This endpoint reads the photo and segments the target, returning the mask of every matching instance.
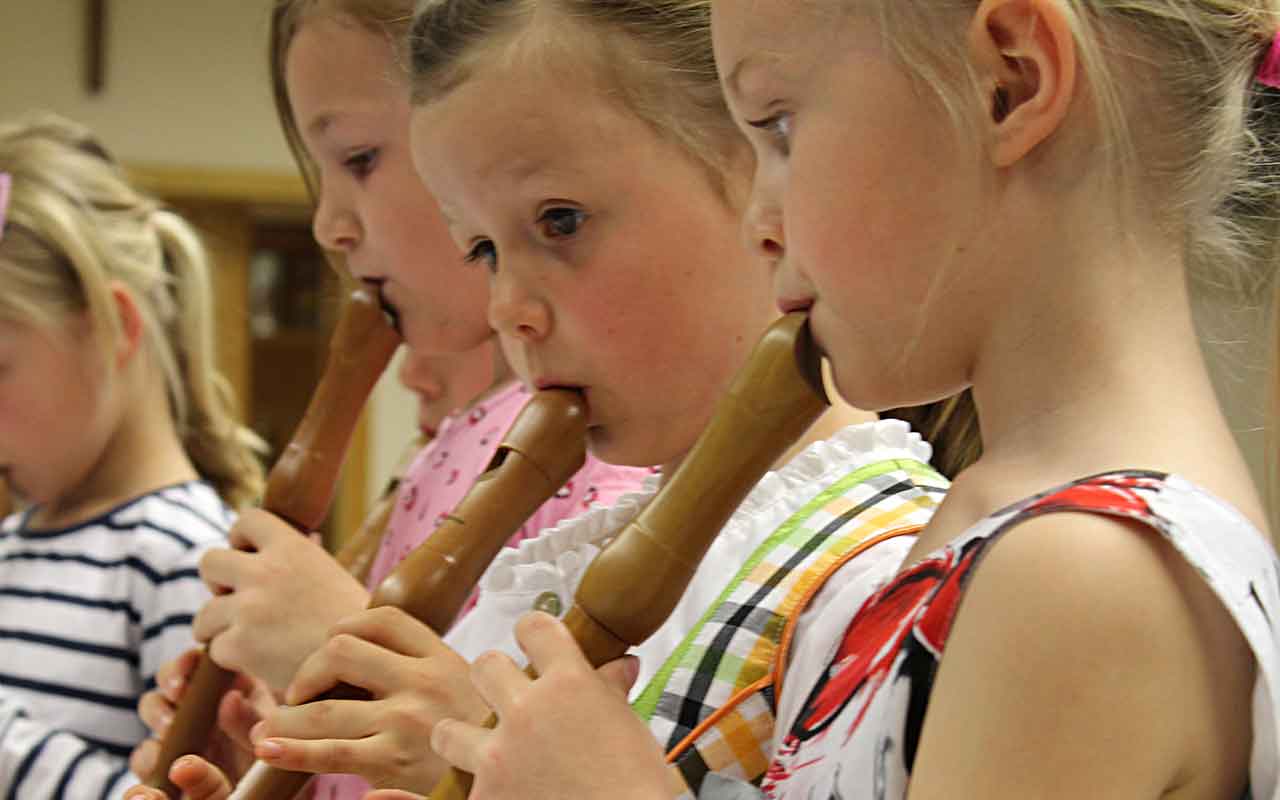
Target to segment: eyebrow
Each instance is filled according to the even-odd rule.
[[[760,60],[758,54],[753,53],[738,61],[730,71],[725,81],[725,85],[733,94],[737,95],[741,94],[741,88],[739,84],[742,72],[756,65]]]
[[[322,136],[335,120],[335,115],[331,112],[324,112],[317,116],[306,126],[305,130],[309,133],[315,136]]]

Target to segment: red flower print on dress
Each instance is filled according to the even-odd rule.
[[[459,469],[455,468],[451,470],[451,471],[445,483],[446,486],[451,486],[455,484],[459,478],[461,473]]]
[[[794,746],[823,732],[857,696],[860,705],[848,733],[857,728],[876,694],[890,677],[896,661],[910,638],[935,654],[940,653],[961,595],[961,585],[971,568],[978,551],[972,548],[957,558],[955,551],[948,549],[934,557],[926,559],[900,575],[866,602],[851,622],[825,676],[812,691],[786,740]]]
[[[1161,485],[1159,477],[1150,475],[1117,473],[1101,476],[1083,481],[1040,498],[1026,507],[1025,513],[1033,514],[1066,509],[1095,509],[1140,519],[1148,519],[1154,514],[1140,490],[1151,492],[1158,491]]]
[[[559,499],[565,499],[571,496],[574,486],[573,480],[570,480],[556,492],[554,496]]]
[[[582,507],[589,508],[597,499],[600,494],[596,486],[589,486],[582,500]]]
[[[450,455],[448,451],[443,449],[433,454],[432,463],[432,469],[441,469],[448,460]]]
[[[482,406],[477,406],[470,411],[467,418],[468,424],[473,427],[479,424],[487,415],[487,410]]]
[[[417,502],[419,493],[419,489],[417,485],[411,485],[405,493],[402,503],[403,508],[407,511],[412,510],[415,506]]]

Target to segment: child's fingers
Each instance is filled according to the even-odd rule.
[[[542,612],[532,612],[519,619],[515,629],[517,642],[538,674],[546,674],[554,668],[592,669],[566,627],[557,618]]]
[[[169,771],[169,779],[183,791],[186,800],[224,800],[230,796],[232,787],[229,781],[221,771],[205,760],[196,756],[184,756],[176,761]]]
[[[317,739],[307,740],[276,737],[260,740],[254,752],[257,757],[273,767],[287,770],[319,774],[364,774],[383,763],[370,739]]]
[[[127,790],[124,796],[124,800],[168,800],[167,795],[162,791],[141,785],[137,785]]]
[[[384,696],[389,688],[386,681],[388,659],[403,658],[379,646],[352,635],[340,634],[329,639],[324,646],[308,657],[297,671],[285,694],[285,703],[302,704],[341,683],[350,684],[366,690],[376,697]]]
[[[228,534],[229,543],[233,549],[251,551],[264,549],[281,536],[298,536],[297,531],[280,517],[258,508],[251,508],[242,512]]]
[[[156,689],[143,694],[138,704],[137,708],[140,718],[155,737],[163,736],[172,720],[175,706]]]
[[[326,700],[295,706],[283,706],[269,715],[251,731],[250,737],[255,747],[267,738],[281,738],[316,741],[326,739],[358,740],[379,732],[378,718],[383,706],[379,701]]]
[[[391,651],[415,658],[429,657],[445,646],[439,636],[427,626],[401,609],[389,606],[382,606],[366,610],[341,620],[331,630],[331,635],[349,634],[381,646]]]
[[[426,796],[395,789],[385,790],[375,790],[364,795],[363,800],[426,800]]]
[[[483,759],[483,753],[494,733],[493,731],[455,719],[446,719],[440,721],[433,729],[430,741],[431,748],[442,758],[458,769],[474,774],[478,771]]]
[[[129,759],[129,768],[134,775],[143,776],[149,775],[155,767],[159,752],[159,743],[157,739],[147,739],[134,748]]]
[[[631,654],[605,664],[596,671],[610,687],[616,691],[625,699],[628,695],[639,674],[639,659]]]
[[[202,606],[195,616],[192,623],[192,635],[195,640],[202,643],[209,643],[220,634],[229,629],[235,620],[237,615],[235,611],[236,601],[236,594],[224,594],[213,597]]]
[[[244,581],[246,575],[252,574],[256,561],[256,554],[227,548],[215,548],[207,551],[201,558],[198,565],[198,572],[203,582],[217,595],[232,591]]]
[[[218,727],[234,745],[245,751],[252,751],[252,744],[249,736],[251,729],[263,718],[260,710],[249,701],[241,691],[234,690],[226,694],[220,704],[218,712]]]
[[[198,648],[193,648],[183,653],[177,657],[161,665],[156,674],[157,691],[161,692],[170,703],[175,704],[179,701],[190,677],[197,665],[202,651]]]
[[[502,717],[515,699],[530,685],[531,679],[506,654],[496,651],[489,651],[479,656],[473,663],[471,669],[471,678],[473,686],[487,705]]]

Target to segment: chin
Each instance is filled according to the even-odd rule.
[[[587,451],[598,460],[608,464],[619,466],[647,466],[650,462],[642,461],[644,454],[624,437],[617,436],[615,430],[607,426],[590,426],[587,431]]]

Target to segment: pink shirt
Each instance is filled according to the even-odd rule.
[[[465,410],[443,420],[436,436],[416,457],[401,480],[397,503],[385,536],[369,574],[368,587],[374,587],[442,522],[444,516],[455,508],[473,482],[490,461],[500,441],[532,395],[519,383],[501,389]],[[608,465],[588,455],[585,465],[552,498],[545,502],[506,544],[511,547],[538,535],[541,530],[585,512],[593,503],[612,504],[616,498],[639,488],[651,469]],[[316,800],[357,800],[371,789],[365,781],[354,776],[321,775],[314,783]],[[474,594],[461,614],[466,614],[475,604]]]

